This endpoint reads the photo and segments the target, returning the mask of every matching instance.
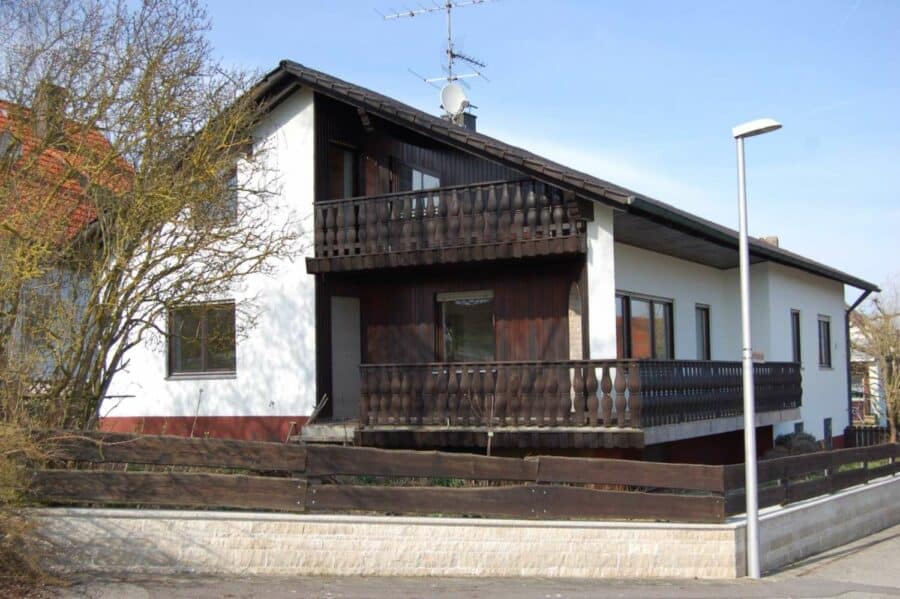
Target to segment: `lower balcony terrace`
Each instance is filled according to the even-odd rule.
[[[632,448],[742,428],[742,367],[740,362],[669,360],[581,360],[555,361],[393,364],[362,364],[359,444],[387,447],[421,447],[568,448]],[[799,417],[802,394],[800,367],[797,363],[770,362],[754,364],[757,427]]]

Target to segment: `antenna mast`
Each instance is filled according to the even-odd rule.
[[[468,78],[479,77],[488,80],[480,70],[486,68],[485,63],[473,57],[458,51],[453,43],[452,28],[452,9],[482,4],[489,0],[445,0],[442,5],[435,2],[432,7],[421,6],[415,9],[410,9],[385,15],[379,12],[384,20],[395,20],[403,18],[411,18],[425,14],[436,12],[446,12],[447,29],[445,76],[441,77],[424,77],[409,69],[413,75],[432,86],[437,87],[436,82],[445,81],[444,90],[451,86],[456,86],[457,81],[467,86],[463,80]],[[466,107],[477,108],[466,100],[465,106],[452,108],[444,105],[445,116],[458,123],[462,120],[462,113]],[[473,72],[460,74],[454,68],[456,61],[465,62]]]

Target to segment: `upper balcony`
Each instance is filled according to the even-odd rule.
[[[315,205],[315,257],[307,259],[307,270],[311,273],[351,271],[526,257],[586,253],[585,219],[573,194],[533,180],[482,183],[320,202]]]

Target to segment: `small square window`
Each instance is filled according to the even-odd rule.
[[[186,305],[172,310],[169,317],[169,375],[198,374],[234,374],[236,367],[235,307],[233,302]]]

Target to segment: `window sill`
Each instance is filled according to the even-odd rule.
[[[181,373],[171,374],[165,377],[165,381],[207,380],[216,380],[220,379],[227,380],[232,380],[237,378],[236,372],[199,372],[195,373]]]
[[[829,370],[834,370],[834,367],[830,365],[824,365],[820,364],[819,366],[819,370],[826,370],[831,371]]]

